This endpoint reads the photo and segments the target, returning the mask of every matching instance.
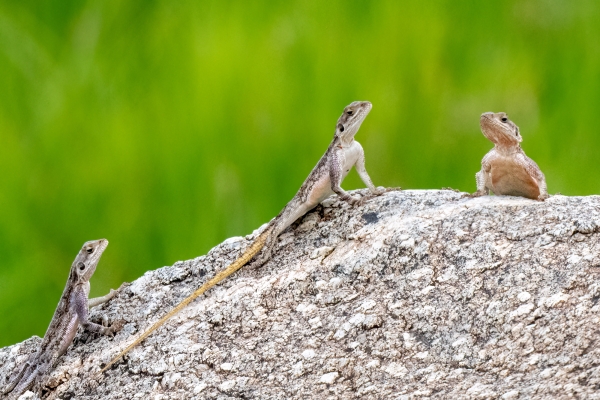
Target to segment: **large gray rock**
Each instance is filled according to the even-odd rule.
[[[303,398],[504,398],[600,398],[600,352],[598,342],[600,315],[600,197],[553,197],[544,202],[511,197],[466,198],[452,191],[394,191],[354,208],[332,197],[282,235],[273,259],[260,270],[242,270],[180,313],[98,380],[93,375],[139,333],[241,253],[254,236],[228,239],[207,255],[150,272],[131,284],[115,299],[91,313],[95,320],[106,314],[110,320],[125,319],[125,328],[113,339],[81,333],[49,378],[50,395],[63,399],[138,399],[243,398],[270,399]],[[0,350],[0,383],[40,342],[34,338]]]

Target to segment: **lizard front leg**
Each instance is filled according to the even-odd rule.
[[[538,200],[541,201],[543,201],[549,198],[551,196],[548,194],[547,185],[545,179],[545,178],[542,173],[542,178],[539,186],[540,188],[540,195],[538,196]]]
[[[479,197],[485,195],[489,195],[490,191],[486,185],[486,174],[482,167],[482,170],[477,173],[475,177],[476,177],[477,191],[470,196],[474,197]]]
[[[104,296],[88,299],[88,308],[92,308],[105,303],[112,299],[117,293],[119,291],[111,289],[110,288],[110,292]]]
[[[537,164],[532,160],[525,156],[524,157],[528,165],[527,168],[528,173],[534,177],[538,183],[539,191],[539,196],[536,200],[543,201],[549,198],[550,196],[548,192],[545,176]]]
[[[360,197],[353,196],[351,195],[342,188],[341,189],[341,184],[343,177],[343,161],[345,157],[341,148],[335,148],[332,152],[328,162],[330,182],[331,182],[331,190],[339,196],[341,200],[345,201],[352,205],[360,201]]]
[[[357,146],[359,150],[359,155],[355,164],[355,167],[361,179],[369,189],[373,195],[365,197],[362,197],[360,203],[362,204],[367,200],[375,196],[379,196],[388,191],[399,190],[399,188],[391,188],[375,187],[367,171],[366,172],[364,151],[359,142],[355,142],[355,146]]]
[[[91,308],[98,306],[107,302],[116,296],[119,291],[128,285],[128,283],[124,283],[116,290],[110,289],[110,292],[106,295],[90,299],[88,299],[88,307]]]
[[[99,324],[89,321],[88,316],[88,309],[89,309],[87,296],[85,292],[82,288],[76,288],[72,294],[72,305],[74,314],[76,314],[79,323],[85,330],[111,336],[121,328],[120,324],[114,324],[110,327],[105,327]]]
[[[476,175],[476,179],[477,191],[469,197],[477,197],[485,195],[489,195],[490,191],[490,179],[491,165],[490,161],[494,156],[494,150],[491,150],[482,160],[482,167],[480,171]]]
[[[369,189],[374,195],[381,195],[386,191],[385,188],[381,188],[375,187],[367,171],[366,172],[364,151],[359,142],[355,142],[357,147],[359,150],[359,155],[355,164],[355,167],[361,179]]]

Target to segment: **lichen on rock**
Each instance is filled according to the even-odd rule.
[[[91,311],[92,318],[125,319],[125,328],[112,339],[81,332],[48,379],[49,398],[74,399],[307,398],[521,398],[600,398],[600,353],[597,343],[600,314],[600,196],[576,197],[554,196],[544,202],[512,197],[492,196],[470,199],[463,194],[445,190],[388,192],[359,206],[350,206],[333,196],[283,233],[272,259],[261,270],[242,270],[189,306],[143,342],[98,381],[94,374],[133,338],[240,254],[257,234],[229,239],[204,256],[146,273],[109,303]],[[0,350],[0,384],[40,341],[32,339]]]

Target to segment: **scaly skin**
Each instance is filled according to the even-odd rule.
[[[3,391],[3,395],[8,395],[8,399],[16,399],[31,387],[39,394],[41,390],[42,382],[47,373],[53,368],[60,357],[66,352],[76,333],[79,325],[89,331],[112,336],[122,325],[114,324],[110,328],[88,321],[88,308],[110,300],[118,292],[111,290],[110,294],[100,298],[88,300],[90,285],[89,281],[95,271],[101,256],[108,245],[108,241],[104,239],[86,242],[71,266],[69,277],[66,285],[53,317],[40,346],[36,353],[32,353],[22,367],[15,372],[11,381]]]
[[[497,113],[488,112],[481,115],[480,122],[483,135],[495,144],[494,148],[487,153],[482,161],[482,169],[476,174],[477,190],[472,196],[488,195],[490,191],[497,195],[504,195],[519,196],[542,201],[549,197],[544,174],[533,160],[526,156],[520,145],[522,138],[518,128],[503,112]]]
[[[361,101],[356,101],[347,106],[337,122],[334,138],[324,154],[308,176],[294,197],[274,219],[267,225],[273,229],[266,241],[265,246],[255,260],[251,263],[251,267],[258,267],[263,265],[270,257],[278,236],[289,226],[328,197],[335,193],[343,200],[353,204],[361,202],[361,198],[352,196],[342,189],[340,185],[351,169],[354,166],[363,181],[374,195],[381,195],[385,190],[374,186],[365,168],[364,152],[361,145],[353,138],[372,107],[371,102]]]
[[[128,352],[142,341],[193,300],[238,270],[254,258],[250,265],[252,267],[262,266],[270,257],[278,236],[290,225],[332,194],[336,193],[343,200],[351,204],[361,203],[362,199],[358,197],[353,197],[341,188],[341,183],[353,166],[357,169],[358,174],[374,195],[381,195],[385,190],[374,186],[365,168],[364,152],[360,144],[353,139],[372,107],[371,102],[361,101],[356,101],[347,106],[338,120],[333,140],[325,153],[304,182],[297,193],[278,215],[272,220],[243,255],[193,293],[158,321],[108,363],[99,373],[103,373]]]

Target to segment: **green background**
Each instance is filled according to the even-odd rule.
[[[368,171],[377,185],[416,188],[452,187],[473,193],[481,158],[492,146],[479,132],[478,117],[484,111],[506,111],[521,128],[524,149],[545,171],[550,193],[585,195],[599,193],[600,3],[594,0],[442,1],[146,1],[101,1],[65,0],[58,2],[22,0],[0,2],[0,346],[44,334],[65,283],[72,260],[84,241],[105,237],[111,242],[92,281],[92,296],[98,296],[153,269],[201,255],[227,237],[247,234],[277,214],[293,195],[327,147],[342,109],[353,100],[369,100],[375,106],[356,137],[365,147]],[[346,189],[364,187],[354,172],[343,184]]]

